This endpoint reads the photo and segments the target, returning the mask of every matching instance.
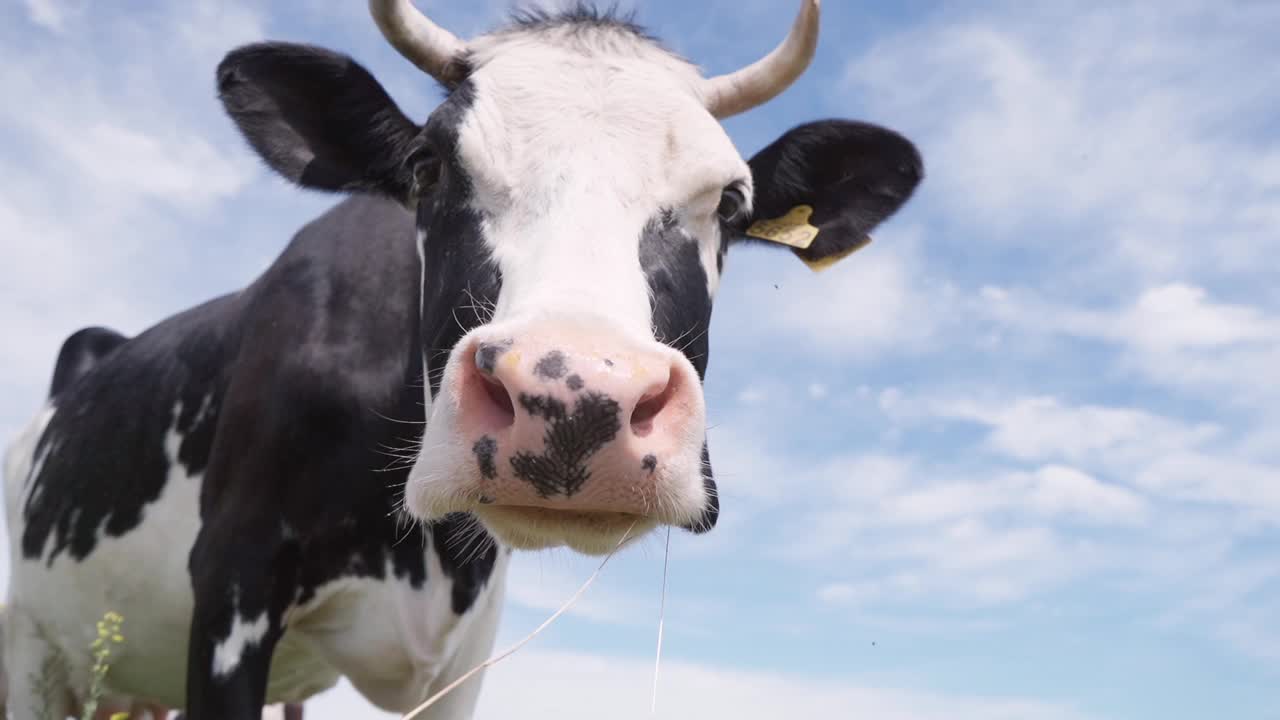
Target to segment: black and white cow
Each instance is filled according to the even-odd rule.
[[[766,58],[729,75],[709,79],[626,20],[584,9],[522,15],[508,26],[465,43],[432,23],[405,0],[371,0],[373,16],[393,46],[445,87],[448,96],[421,126],[404,116],[373,77],[347,56],[309,46],[265,42],[234,50],[217,67],[217,89],[230,117],[271,169],[302,186],[351,196],[301,230],[271,267],[247,287],[176,315],[130,339],[97,329],[75,335],[64,346],[48,404],[7,455],[5,494],[13,557],[6,649],[13,712],[47,705],[58,718],[84,693],[95,620],[110,609],[125,615],[125,641],[108,678],[110,696],[186,707],[190,720],[256,717],[265,702],[301,701],[346,677],[376,706],[403,712],[485,658],[492,649],[510,550],[564,546],[597,555],[664,524],[703,533],[720,512],[705,440],[704,377],[711,310],[725,255],[755,220],[780,218],[799,205],[817,236],[796,254],[808,262],[841,257],[905,202],[923,176],[921,159],[910,141],[880,127],[837,119],[798,126],[746,163],[718,121],[776,97],[805,70],[817,43],[819,0],[806,0],[788,39]],[[473,681],[432,709],[434,718],[470,717],[480,688]],[[34,684],[41,669],[53,668],[51,692]],[[396,450],[411,453],[409,467],[387,462]]]

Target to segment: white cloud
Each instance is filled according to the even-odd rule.
[[[1151,491],[1176,500],[1221,504],[1240,509],[1242,513],[1280,524],[1280,466],[1250,461],[1245,459],[1192,451],[1184,451],[1163,456],[1141,469],[1135,479],[1138,484]]]
[[[937,22],[880,40],[848,64],[849,97],[868,104],[874,116],[903,129],[922,143],[930,171],[929,194],[957,217],[984,230],[973,234],[1023,244],[1055,225],[1070,244],[1043,248],[1044,257],[1061,257],[1097,266],[1121,261],[1118,270],[1160,277],[1183,270],[1225,269],[1258,275],[1280,244],[1275,151],[1250,132],[1249,120],[1268,106],[1263,88],[1276,84],[1280,71],[1258,60],[1268,55],[1270,28],[1280,21],[1280,7],[1259,2],[1226,14],[1210,3],[1160,4],[1125,2],[1087,8],[1039,5],[1034,13],[1019,5],[958,6],[937,16]]]
[[[925,525],[948,519],[1008,512],[1018,516],[1037,515],[1049,518],[1077,518],[1098,523],[1130,523],[1141,519],[1145,513],[1145,504],[1141,497],[1123,488],[1105,484],[1087,474],[1069,467],[1049,465],[1030,472],[1011,472],[988,480],[973,482],[943,482],[897,496],[881,507],[882,518],[904,523]]]
[[[935,606],[1007,604],[1070,582],[1107,565],[1082,528],[1132,529],[1146,523],[1150,509],[1146,501],[1133,491],[1103,482],[1077,469],[1052,464],[1029,471],[1004,470],[998,465],[965,475],[938,463],[925,463],[917,458],[877,454],[836,459],[815,467],[791,467],[792,482],[811,488],[829,488],[810,494],[811,500],[794,499],[787,513],[797,518],[784,534],[794,538],[780,554],[803,566],[816,558],[849,557],[859,576],[820,584],[815,594],[822,603],[885,607],[902,600],[929,601]]]
[[[41,124],[57,133],[48,146],[63,155],[74,165],[69,169],[82,179],[135,199],[154,199],[178,206],[206,206],[212,202],[230,197],[240,190],[254,174],[255,167],[241,154],[228,156],[225,148],[217,148],[199,137],[163,135],[99,121],[87,126],[50,125],[46,117]]]
[[[937,399],[927,402],[923,412],[932,417],[977,422],[992,428],[985,442],[992,450],[1021,460],[1036,461],[1056,460],[1079,461],[1095,461],[1104,453],[1113,464],[1121,458],[1131,458],[1135,453],[1146,459],[1178,449],[1196,446],[1217,436],[1222,430],[1209,422],[1190,425],[1158,416],[1140,409],[1091,405],[1069,405],[1052,396],[1023,396],[1000,402]]]
[[[949,289],[929,287],[922,267],[914,260],[909,236],[885,240],[884,247],[874,244],[834,267],[816,275],[802,267],[793,272],[801,278],[789,283],[762,308],[764,318],[775,334],[801,339],[806,346],[828,355],[866,359],[881,356],[887,352],[899,353],[915,351],[927,346],[934,334]]]
[[[1130,305],[1101,309],[1082,308],[1044,301],[1028,293],[1011,294],[1008,290],[987,287],[981,293],[990,302],[987,307],[997,318],[1024,331],[1058,333],[1082,338],[1102,340],[1146,353],[1173,353],[1185,350],[1206,350],[1253,344],[1274,344],[1280,341],[1280,319],[1270,316],[1262,308],[1214,301],[1204,288],[1180,283],[1169,283],[1150,287],[1141,292]]]
[[[27,10],[29,19],[34,23],[56,33],[61,33],[65,28],[69,9],[63,0],[22,0]]]
[[[201,1],[149,15],[147,29],[103,6],[39,2],[28,9],[46,19],[75,17],[87,22],[61,23],[62,33],[33,47],[0,47],[0,88],[11,101],[0,107],[0,124],[7,141],[0,155],[0,174],[6,178],[6,197],[0,201],[0,253],[7,259],[0,271],[0,321],[16,342],[4,344],[0,361],[7,370],[0,384],[7,402],[0,409],[0,427],[24,422],[39,404],[62,339],[79,327],[101,323],[132,334],[190,303],[213,295],[195,289],[210,276],[203,266],[197,279],[172,282],[180,270],[197,264],[203,246],[191,244],[191,235],[205,237],[213,209],[240,193],[261,171],[225,122],[208,83],[191,83],[192,72],[211,81],[214,56],[196,48],[176,30],[196,12],[207,43],[225,44],[261,33],[257,15],[236,4]],[[232,281],[241,237],[217,238],[217,252],[225,261],[224,282]]]
[[[1141,497],[1126,489],[1106,484],[1087,474],[1072,468],[1055,465],[1049,465],[1029,474],[1019,474],[1009,477],[1004,485],[1023,489],[1027,509],[1049,516],[1070,515],[1101,520],[1111,520],[1123,522],[1141,519],[1146,514],[1146,503]]]
[[[668,658],[663,664],[658,685],[657,718],[723,717],[746,720],[783,717],[872,717],[882,720],[907,720],[980,718],[984,720],[1073,718],[1082,717],[1067,708],[1016,698],[984,698],[929,693],[869,686],[854,678],[818,680],[705,666]],[[513,657],[510,664],[494,668],[477,717],[570,720],[574,718],[650,718],[653,662],[578,654],[543,652]]]
[[[1239,406],[1270,411],[1280,399],[1280,385],[1256,382],[1280,364],[1280,312],[1257,302],[1250,304],[1224,302],[1214,297],[1206,288],[1182,283],[1157,284],[1134,294],[1132,301],[1105,306],[1046,299],[1031,290],[1002,290],[998,300],[986,292],[987,299],[974,307],[978,314],[986,316],[1024,342],[1056,341],[1065,338],[1101,343],[1119,355],[1097,370],[1112,376],[1133,377],[1184,394],[1209,400],[1216,406]],[[1059,346],[1041,352],[1065,352]]]
[[[770,720],[784,716],[822,718],[865,717],[887,720],[1081,720],[1088,717],[1069,707],[1023,698],[939,693],[886,687],[857,677],[817,679],[693,663],[673,658],[664,659],[659,677],[656,715],[651,713],[654,664],[651,660],[555,651],[528,650],[515,655],[486,672],[476,720],[566,720],[607,718],[613,719],[722,717],[737,720]],[[306,704],[305,715],[315,720],[346,720],[352,717],[397,717],[375,711],[345,683]]]
[[[1064,468],[1054,469],[1054,462],[1071,462],[1165,500],[1190,501],[1230,507],[1245,515],[1280,523],[1280,465],[1267,459],[1268,448],[1243,445],[1218,423],[1190,423],[1134,408],[1066,404],[1051,396],[1026,396],[1000,401],[948,400],[909,400],[897,418],[910,423],[914,416],[976,422],[990,429],[983,443],[993,453],[1024,462],[1048,462],[1052,465],[1039,471],[1057,487],[1046,495],[1065,500],[1062,491],[1081,493],[1079,509],[1093,512],[1131,510],[1130,517],[1137,518],[1136,498],[1122,499],[1115,484],[1100,484],[1088,475]]]

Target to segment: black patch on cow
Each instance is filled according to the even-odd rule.
[[[412,153],[419,127],[405,116],[373,76],[349,56],[312,46],[268,41],[244,46],[229,53],[217,67],[217,88],[224,107],[255,151],[281,176],[304,187],[317,190],[378,192],[403,201],[411,195],[415,169],[404,162]]]
[[[453,612],[459,616],[468,611],[491,576],[497,559],[497,545],[470,514],[454,513],[432,524],[432,544],[439,558],[444,574],[452,580],[451,601]]]
[[[191,626],[188,687],[195,717],[238,717],[263,704],[251,686],[266,682],[267,663],[289,606],[313,598],[319,587],[343,577],[396,578],[418,589],[427,582],[428,552],[436,552],[450,578],[453,611],[465,613],[489,579],[496,554],[491,538],[464,515],[430,528],[403,521],[399,511],[408,470],[389,454],[412,445],[423,422],[422,358],[417,309],[420,279],[412,215],[385,198],[357,195],[302,229],[275,263],[248,288],[167,319],[105,355],[93,370],[63,388],[37,453],[47,453],[23,507],[20,549],[25,558],[44,562],[82,560],[96,551],[100,539],[137,531],[169,481],[171,449],[189,482],[200,482],[200,516],[175,519],[201,526],[195,546],[186,549],[154,543],[154,553],[185,553],[197,607]],[[234,618],[266,613],[270,631],[231,677],[214,680],[210,673],[213,646],[226,635]],[[434,538],[467,537],[469,541],[451,544]],[[159,555],[137,559],[140,564],[154,563]],[[176,431],[176,447],[166,439]]]
[[[573,496],[591,476],[586,464],[591,456],[616,437],[621,428],[620,407],[616,401],[602,394],[590,392],[578,397],[572,412],[567,414],[563,403],[551,397],[522,395],[519,402],[532,414],[545,418],[549,423],[544,437],[545,451],[539,455],[524,451],[518,452],[510,460],[515,476],[531,484],[540,497],[546,498],[555,495]]]
[[[476,366],[481,372],[491,375],[496,371],[497,363],[500,358],[513,344],[513,340],[507,339],[497,342],[481,343],[476,352]]]
[[[497,473],[495,461],[498,447],[495,439],[489,436],[483,436],[473,446],[473,451],[476,456],[481,475],[486,479],[494,479]]]
[[[421,307],[422,349],[432,396],[437,395],[444,368],[453,349],[465,334],[488,320],[483,310],[496,304],[502,283],[500,273],[485,244],[481,229],[482,218],[471,208],[472,185],[457,155],[457,131],[474,102],[475,88],[470,80],[461,83],[433,113],[425,126],[421,140],[432,148],[442,161],[442,171],[431,196],[419,201],[417,224],[421,234],[424,276]]]
[[[65,552],[76,561],[87,558],[101,537],[120,537],[142,523],[145,507],[159,498],[167,482],[170,465],[165,443],[168,432],[176,428],[180,438],[176,459],[188,476],[202,472],[207,464],[218,410],[217,397],[226,382],[228,349],[234,341],[234,328],[229,324],[225,307],[233,301],[223,298],[182,313],[101,355],[97,364],[74,381],[57,389],[56,411],[36,448],[36,458],[44,458],[23,507],[22,555],[28,559],[41,558],[50,565]],[[60,363],[65,377],[68,363]]]
[[[606,358],[605,360],[604,358],[604,364],[609,367],[614,367],[615,362],[610,359]]]
[[[702,452],[702,464],[701,471],[706,501],[706,505],[700,518],[684,528],[698,535],[709,531],[716,525],[720,510],[717,485],[714,479],[707,446],[705,441]]]
[[[566,385],[571,391],[576,392],[582,390],[585,384],[580,375],[573,374],[566,377]]]
[[[563,401],[548,395],[532,395],[525,393],[521,393],[518,399],[520,404],[531,416],[540,417],[549,421],[558,421],[565,418],[567,409]]]
[[[652,454],[647,454],[642,458],[641,466],[643,470],[651,474],[656,470],[657,464],[657,457]]]
[[[75,332],[64,341],[58,355],[48,397],[56,400],[57,396],[100,363],[108,355],[127,341],[127,337],[111,329],[100,327],[88,327]]]
[[[555,380],[564,376],[567,372],[567,359],[563,352],[557,350],[553,350],[544,355],[535,365],[534,371],[537,376],[546,380]]]
[[[692,363],[700,378],[704,377],[708,360],[709,334],[712,306],[707,274],[700,257],[698,243],[680,228],[675,213],[664,211],[645,225],[641,238],[639,254],[641,266],[647,278],[650,290],[650,306],[657,339],[680,350]]]

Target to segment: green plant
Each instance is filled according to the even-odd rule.
[[[121,631],[124,617],[109,610],[97,624],[97,637],[91,645],[94,662],[91,669],[89,690],[84,705],[81,720],[93,720],[104,691],[104,682],[110,666],[110,660],[114,647],[124,643],[124,637]],[[114,714],[110,720],[128,719],[128,712]]]

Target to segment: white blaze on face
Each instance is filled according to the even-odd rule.
[[[708,279],[716,276],[715,252],[720,240],[716,212],[724,187],[749,177],[747,166],[697,94],[700,76],[692,66],[622,30],[599,29],[599,42],[584,33],[576,39],[554,29],[517,36],[486,37],[471,44],[475,101],[459,130],[458,153],[473,185],[473,202],[486,222],[482,232],[501,270],[503,283],[493,322],[564,312],[578,314],[586,307],[614,327],[652,340],[648,282],[639,262],[638,244],[645,224],[667,209],[700,244]]]

